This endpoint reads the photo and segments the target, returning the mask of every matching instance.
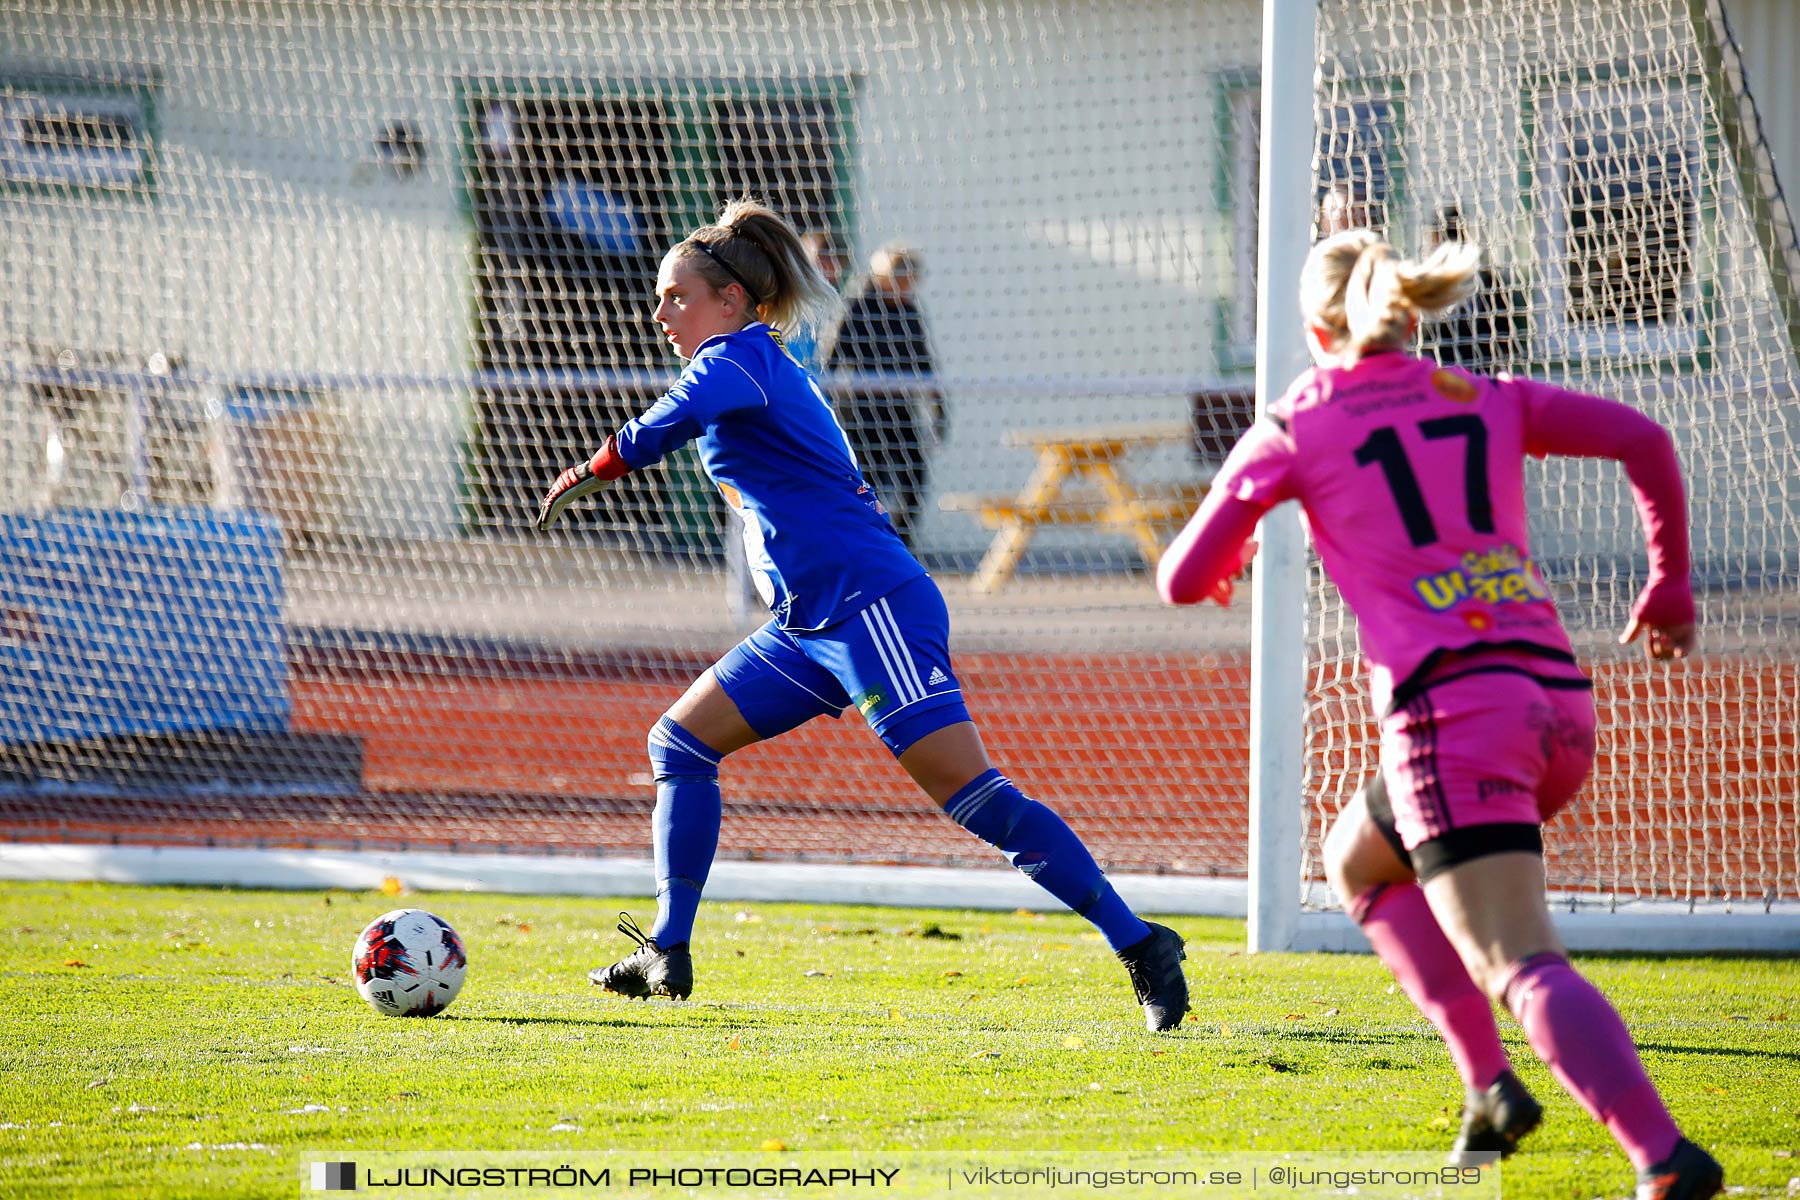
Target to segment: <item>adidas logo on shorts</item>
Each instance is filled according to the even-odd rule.
[[[948,677],[942,669],[934,666],[928,678],[927,683],[928,686],[934,686],[948,682]]]

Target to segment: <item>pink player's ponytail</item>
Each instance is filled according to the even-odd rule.
[[[1335,334],[1341,350],[1353,359],[1373,349],[1402,343],[1416,314],[1450,308],[1471,296],[1478,285],[1480,250],[1471,244],[1447,241],[1424,260],[1402,260],[1390,244],[1369,230],[1351,230],[1326,239],[1314,247],[1303,271],[1300,289],[1302,315],[1311,325]]]

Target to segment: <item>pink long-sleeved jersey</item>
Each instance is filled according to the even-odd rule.
[[[1359,623],[1376,707],[1385,712],[1395,689],[1420,676],[1445,652],[1494,647],[1573,664],[1572,646],[1530,551],[1523,479],[1523,458],[1556,454],[1615,458],[1626,466],[1649,543],[1651,577],[1632,614],[1645,622],[1673,624],[1693,621],[1685,500],[1672,442],[1662,426],[1625,405],[1526,379],[1477,376],[1391,350],[1366,357],[1351,367],[1309,369],[1236,445],[1201,508],[1161,561],[1158,586],[1170,603],[1193,603],[1206,596],[1237,566],[1239,549],[1265,511],[1288,498],[1302,502],[1314,546]]]

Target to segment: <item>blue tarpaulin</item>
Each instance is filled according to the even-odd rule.
[[[55,742],[131,734],[286,730],[290,711],[282,614],[282,538],[279,524],[258,512],[183,508],[144,513],[74,511],[0,516],[0,744]]]

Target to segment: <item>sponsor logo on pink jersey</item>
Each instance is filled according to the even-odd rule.
[[[1413,583],[1414,591],[1432,611],[1444,612],[1470,601],[1487,605],[1539,602],[1549,599],[1549,593],[1535,564],[1509,543],[1481,551],[1466,552],[1457,566],[1449,570],[1418,577]]]

